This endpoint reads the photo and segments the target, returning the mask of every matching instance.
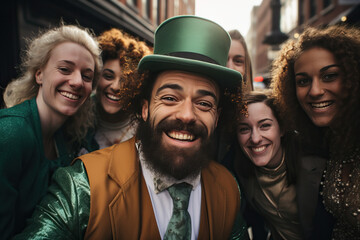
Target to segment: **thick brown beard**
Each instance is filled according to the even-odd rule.
[[[203,126],[194,124],[196,123],[185,124],[178,120],[164,120],[159,123],[155,129],[151,127],[149,121],[143,122],[145,121],[140,122],[137,131],[137,137],[141,142],[142,150],[144,154],[145,162],[149,164],[150,168],[156,172],[164,175],[173,177],[178,180],[190,177],[194,177],[200,173],[201,169],[207,166],[214,157],[215,149],[215,144],[213,134],[208,137],[207,129]],[[198,138],[200,138],[201,142],[200,148],[196,150],[183,149],[176,147],[171,147],[165,146],[162,142],[162,134],[170,131],[171,130],[186,130],[193,134]]]

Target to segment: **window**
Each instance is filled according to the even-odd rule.
[[[165,2],[165,7],[164,5],[165,13],[165,19],[168,19],[168,0],[163,1]]]
[[[155,25],[156,23],[157,25],[159,16],[158,13],[158,0],[152,0],[152,20]]]
[[[167,1],[162,1],[164,2],[162,3],[161,4],[161,0],[157,0],[157,21],[155,22],[158,26],[161,22],[161,17],[164,17],[165,13],[164,15],[163,11],[166,11],[166,7],[165,9],[163,5],[164,3],[165,2]]]
[[[304,22],[304,11],[305,13],[304,4],[304,0],[299,0],[299,25],[303,24]]]
[[[137,5],[137,0],[126,0],[126,3],[129,5],[131,5],[136,7]]]
[[[151,10],[150,5],[150,1],[152,0],[142,0],[142,11],[144,18],[148,18],[149,20],[150,16],[150,12]]]
[[[174,0],[174,16],[176,16],[180,14],[179,7],[180,7],[179,0]]]
[[[323,0],[323,9],[327,8],[329,6],[332,4],[332,0]]]
[[[316,1],[311,0],[309,1],[310,7],[310,18],[314,17],[316,14],[317,4],[316,6]]]

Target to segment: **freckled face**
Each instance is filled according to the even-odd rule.
[[[47,64],[36,72],[36,81],[40,86],[36,100],[39,107],[39,111],[43,111],[47,116],[52,115],[70,116],[76,113],[77,111],[89,96],[92,90],[92,83],[94,76],[95,62],[90,52],[85,48],[78,44],[70,42],[66,42],[58,45],[52,50]]]
[[[261,167],[276,168],[281,162],[282,155],[281,138],[282,134],[277,120],[274,116],[271,109],[263,102],[253,103],[248,105],[248,117],[243,117],[240,121],[237,128],[237,136],[239,145],[253,163],[255,166]]]
[[[177,120],[187,125],[197,125],[204,129],[209,137],[216,127],[218,118],[218,110],[219,90],[217,86],[213,81],[201,76],[179,71],[165,71],[158,76],[154,84],[150,104],[147,102],[143,105],[142,116],[145,121],[149,118],[151,127],[156,128],[161,122]],[[191,131],[175,129],[168,129],[162,133],[162,145],[167,146],[191,149],[199,149],[202,141],[202,139]]]
[[[315,125],[321,127],[330,126],[332,120],[337,113],[341,106],[341,101],[343,97],[342,88],[343,74],[333,54],[329,51],[322,48],[316,47],[305,51],[297,60],[294,65],[297,98],[301,106],[306,113]]]

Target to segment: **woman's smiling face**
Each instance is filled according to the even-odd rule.
[[[253,103],[248,105],[248,117],[242,117],[237,127],[237,137],[241,148],[250,159],[255,166],[262,167],[275,168],[281,163],[282,153],[281,141],[282,133],[279,124],[272,111],[265,103],[261,102]]]
[[[43,111],[48,115],[59,115],[67,117],[75,114],[89,96],[92,90],[92,85],[95,69],[95,62],[93,57],[89,51],[81,45],[71,42],[65,42],[56,46],[51,52],[50,57],[46,65],[37,71],[35,76],[36,82],[40,85],[36,101],[39,107]]]
[[[342,79],[343,75],[339,65],[338,65],[334,56],[330,51],[319,47],[315,47],[303,52],[294,65],[294,69],[296,85],[296,92],[298,101],[303,109],[315,125],[319,127],[323,127],[330,126],[332,120],[340,108],[341,102],[343,96],[342,87]]]
[[[100,79],[98,84],[97,91],[97,96],[105,113],[110,115],[118,113],[122,108],[121,104],[119,103],[120,99],[119,95],[120,91],[121,84],[120,80],[122,71],[120,65],[120,59],[110,59],[112,60],[107,60],[104,64]]]

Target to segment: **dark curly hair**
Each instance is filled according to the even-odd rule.
[[[121,67],[122,73],[121,79],[122,83],[122,87],[119,93],[120,103],[123,107],[123,110],[129,110],[133,107],[132,102],[133,98],[139,93],[141,84],[144,80],[145,75],[138,72],[137,69],[138,64],[141,58],[151,53],[152,53],[152,48],[147,45],[144,41],[141,41],[118,29],[114,28],[102,33],[98,38],[98,40],[102,50],[102,59],[104,63],[108,60],[119,59]]]
[[[336,25],[332,26],[315,28],[309,27],[302,33],[297,41],[293,40],[288,41],[282,48],[279,56],[273,63],[272,73],[273,77],[272,81],[272,86],[276,99],[282,110],[282,114],[289,126],[298,130],[303,137],[303,140],[313,146],[318,145],[317,142],[326,142],[331,145],[333,151],[338,153],[357,142],[357,133],[360,133],[360,124],[356,124],[360,118],[360,91],[359,87],[360,81],[360,31],[357,27],[342,25]],[[332,122],[331,131],[327,128],[320,128],[315,126],[301,107],[296,96],[296,91],[294,69],[294,63],[303,52],[314,47],[321,47],[331,52],[337,61],[344,75],[343,80],[343,89],[346,93],[338,112]]]

